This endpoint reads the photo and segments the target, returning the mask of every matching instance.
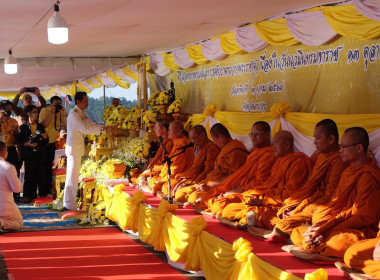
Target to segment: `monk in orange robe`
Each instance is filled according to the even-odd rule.
[[[344,262],[350,267],[362,271],[366,274],[376,278],[380,280],[380,222],[379,225],[379,231],[376,238],[363,240],[353,244],[353,245],[346,250],[344,257]]]
[[[322,205],[329,202],[339,182],[342,173],[347,167],[343,162],[340,155],[338,142],[339,138],[338,130],[335,122],[330,119],[325,119],[316,124],[314,131],[314,142],[318,155],[318,157],[314,166],[312,173],[309,177],[303,190],[295,193],[285,200],[284,205],[277,213],[277,217],[281,217],[285,210],[296,207],[291,216],[285,217],[277,222],[273,232],[265,237],[270,238],[276,235],[284,237],[283,241],[289,237],[293,229],[306,223],[311,223],[312,215],[318,205]]]
[[[380,170],[376,165],[374,161],[367,156],[367,151],[369,144],[369,139],[367,131],[360,127],[354,127],[346,130],[342,136],[341,140],[340,149],[342,160],[350,166],[342,173],[340,181],[331,201],[325,205],[318,206],[314,212],[312,218],[312,225],[297,227],[292,231],[291,238],[294,244],[305,250],[322,255],[343,258],[345,251],[353,244],[361,240],[366,239],[375,238],[380,217]]]
[[[219,153],[220,149],[215,143],[208,139],[206,129],[201,125],[197,125],[192,127],[189,133],[189,138],[192,143],[194,143],[196,155],[192,166],[187,170],[183,172],[176,175],[172,183],[172,196],[174,197],[176,191],[186,186],[199,183],[214,169],[215,161]]]
[[[241,194],[241,198],[243,202],[230,204],[222,211],[222,218],[230,220],[239,220],[240,223],[247,224],[247,214],[250,213],[254,219],[248,224],[251,226],[258,226],[272,229],[277,221],[276,213],[283,205],[285,200],[294,193],[302,189],[312,169],[312,164],[310,158],[303,153],[294,152],[294,138],[290,131],[282,130],[274,134],[273,141],[274,154],[278,158],[271,171],[271,176],[266,182],[261,185],[254,186],[254,188]]]
[[[242,192],[247,191],[253,186],[263,184],[270,176],[270,172],[276,160],[270,138],[270,127],[268,123],[263,121],[258,121],[253,124],[250,135],[253,146],[253,152],[249,155],[246,163],[230,176],[225,179],[219,184],[208,192],[205,198],[209,208],[205,211],[210,211],[216,215],[221,215],[224,208],[230,203],[241,202],[240,195]]]
[[[141,176],[145,179],[151,177],[158,176],[164,165],[163,163],[165,152],[170,153],[174,145],[173,140],[168,138],[168,133],[170,122],[165,119],[161,119],[163,120],[158,120],[155,124],[154,130],[157,138],[162,139],[162,145],[161,142],[157,152],[155,156],[148,166],[148,167],[145,171],[134,178],[132,178],[132,183],[138,184],[139,180],[137,179]]]
[[[173,142],[174,144],[171,152],[168,156],[172,162],[170,170],[171,172],[171,180],[175,178],[176,175],[191,167],[194,160],[194,151],[192,147],[187,148],[184,153],[182,153],[177,156],[173,157],[173,155],[177,154],[181,148],[189,143],[189,139],[185,136],[183,122],[176,120],[171,122],[169,127],[168,136]],[[151,179],[149,183],[149,186],[152,190],[154,194],[161,192],[160,195],[167,195],[162,193],[162,186],[168,182],[168,166],[166,162],[159,175]]]
[[[210,131],[214,143],[221,149],[215,163],[214,169],[208,174],[206,178],[199,183],[178,190],[175,195],[175,201],[181,202],[185,202],[187,201],[194,204],[198,198],[201,198],[208,191],[215,186],[222,180],[230,175],[241,167],[246,161],[249,153],[245,146],[241,141],[232,139],[227,129],[222,124],[218,123],[213,125]]]

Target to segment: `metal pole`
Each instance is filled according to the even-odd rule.
[[[104,111],[106,107],[105,91],[105,85],[103,85],[103,95],[104,107]]]

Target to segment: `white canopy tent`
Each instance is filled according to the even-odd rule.
[[[258,21],[288,12],[301,10],[315,6],[339,2],[323,0],[274,0],[270,2],[251,0],[228,1],[224,0],[200,0],[186,1],[164,0],[114,0],[110,1],[94,0],[62,0],[60,4],[60,13],[66,20],[69,26],[69,42],[62,45],[51,45],[47,39],[47,23],[53,12],[54,0],[35,0],[31,1],[19,0],[0,0],[0,91],[16,91],[25,86],[36,86],[45,89],[58,84],[63,85],[79,79],[83,79],[113,68],[135,63],[142,54],[147,54],[171,51],[183,46],[211,38],[245,24]],[[10,48],[18,61],[19,69],[17,74],[9,75],[4,73],[3,62]]]

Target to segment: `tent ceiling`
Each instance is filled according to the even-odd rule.
[[[324,0],[273,0],[269,2],[258,0],[241,0],[237,1],[223,0],[195,0],[189,1],[167,0],[114,0],[110,1],[100,0],[61,0],[60,12],[69,24],[69,42],[62,45],[48,44],[46,26],[52,10],[38,25],[34,26],[56,1],[51,0],[1,0],[0,19],[0,91],[6,91],[17,90],[24,86],[34,86],[45,87],[84,78],[114,67],[130,62],[123,58],[156,52],[169,51],[179,47],[201,41],[231,30],[246,23],[254,22],[286,12],[303,9],[318,5],[337,2]],[[20,62],[18,75],[6,75],[3,70],[3,60],[7,55],[9,47],[13,49],[13,54]],[[76,65],[71,57],[88,57],[86,65]],[[118,57],[123,59],[98,63],[100,57]],[[61,58],[62,63],[58,63],[56,58]]]

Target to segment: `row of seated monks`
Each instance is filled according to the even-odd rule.
[[[264,237],[271,242],[285,242],[290,240],[302,250],[325,256],[342,258],[348,266],[364,271],[368,275],[380,278],[380,171],[374,159],[368,156],[369,137],[365,129],[358,127],[353,127],[346,130],[339,141],[338,128],[332,119],[325,119],[316,124],[314,133],[316,152],[311,158],[303,153],[294,151],[294,139],[291,132],[284,130],[277,132],[271,142],[271,131],[268,123],[260,121],[254,123],[250,134],[253,147],[249,152],[241,141],[232,139],[227,129],[220,123],[213,125],[210,132],[213,141],[208,139],[205,128],[200,125],[192,127],[187,138],[183,125],[180,121],[174,121],[169,124],[166,120],[157,121],[155,128],[156,135],[162,139],[162,144],[150,165],[140,176],[140,180],[150,178],[145,188],[154,194],[164,197],[168,195],[168,165],[162,163],[166,152],[169,157],[179,152],[180,148],[192,142],[195,147],[186,149],[182,154],[172,158],[170,184],[170,194],[176,203],[189,203],[196,209],[211,213],[221,219],[232,221],[252,227],[260,227],[272,231]],[[134,182],[140,181],[136,177]]]

